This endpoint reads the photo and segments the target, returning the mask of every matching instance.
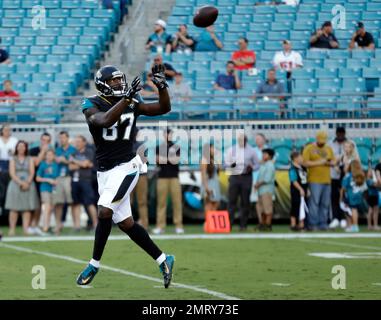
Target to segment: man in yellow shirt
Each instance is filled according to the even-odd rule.
[[[307,168],[307,178],[311,194],[309,200],[308,227],[312,230],[327,230],[327,225],[331,202],[331,182],[330,167],[334,166],[336,162],[332,148],[327,143],[328,133],[324,131],[319,131],[316,136],[316,142],[310,144],[305,147],[303,153],[304,166]]]

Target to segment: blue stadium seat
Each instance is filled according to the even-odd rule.
[[[39,36],[35,38],[35,44],[38,46],[46,46],[55,45],[57,40],[55,36],[51,36],[43,37]]]
[[[48,63],[44,64],[40,64],[39,67],[39,73],[57,73],[61,72],[61,65],[58,63]]]
[[[318,80],[319,85],[319,89],[322,88],[340,88],[341,84],[341,82],[339,78],[322,78]]]
[[[57,46],[52,46],[52,52],[50,52],[54,55],[65,55],[72,54],[73,52],[73,48],[72,46],[64,45],[55,45]]]
[[[300,68],[301,69],[297,69],[293,70],[292,74],[292,78],[295,79],[309,79],[314,78],[314,69]]]
[[[365,82],[363,78],[344,78],[342,84],[343,88],[355,90],[357,92],[364,92],[365,90]]]
[[[39,71],[38,69],[38,65],[36,64],[18,64],[17,67],[17,73],[26,73],[31,74]]]
[[[343,68],[339,68],[338,71],[339,74],[337,75],[341,78],[357,78],[362,76],[362,69],[358,68],[357,69]]]
[[[346,60],[344,59],[336,59],[332,60],[328,59],[324,61],[324,67],[330,69],[344,67],[346,67]]]
[[[305,68],[322,68],[323,66],[323,59],[313,59],[315,60],[306,59],[308,60],[304,60],[303,63]]]
[[[308,52],[307,50],[306,58],[309,59],[326,59],[328,54],[328,52],[326,51],[319,51],[309,50]]]
[[[47,10],[47,16],[51,18],[65,18],[70,16],[70,10],[68,9],[50,9],[52,10]]]
[[[51,53],[51,47],[49,46],[34,46],[30,47],[30,54],[41,55],[47,55]]]
[[[317,90],[318,82],[314,79],[295,79],[294,81],[294,85],[293,92],[296,93],[311,93]]]
[[[26,86],[26,91],[29,92],[48,92],[48,83],[40,82],[37,83],[33,82],[34,83],[27,83]]]
[[[54,75],[54,73],[37,73],[33,74],[33,81],[36,82],[53,82],[55,78]]]
[[[335,78],[338,76],[338,72],[336,68],[326,69],[328,68],[319,68],[315,70],[315,77],[318,78],[322,79],[327,78]]]
[[[26,63],[30,63],[34,64],[42,62],[46,62],[47,55],[29,55],[25,57],[25,61]]]
[[[328,57],[331,59],[346,59],[350,57],[350,51],[346,50],[329,50],[328,53]]]
[[[369,65],[369,60],[366,58],[362,58],[364,59],[347,59],[347,67],[356,69],[357,68],[361,68],[368,67]]]

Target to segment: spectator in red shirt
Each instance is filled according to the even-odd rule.
[[[19,93],[18,93],[12,89],[12,81],[10,80],[5,80],[3,83],[3,89],[4,90],[0,91],[0,103],[4,103],[8,104],[21,102],[20,101],[20,99],[14,99],[20,97]]]
[[[248,39],[243,37],[238,40],[239,50],[234,52],[232,56],[232,61],[234,62],[236,71],[237,70],[244,70],[252,68],[255,66],[256,59],[256,55],[254,51],[250,50],[248,50]]]

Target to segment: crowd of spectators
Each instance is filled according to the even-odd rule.
[[[170,54],[173,52],[188,54],[194,51],[206,51],[211,52],[220,50],[224,47],[223,42],[217,35],[213,26],[204,29],[199,36],[195,37],[189,34],[186,24],[180,25],[178,31],[173,35],[166,33],[166,23],[162,20],[158,20],[155,25],[154,32],[148,39],[146,49],[159,54],[154,60],[155,62],[161,54]],[[255,88],[251,88],[255,94],[257,99],[278,103],[281,109],[285,106],[286,94],[292,92],[292,70],[299,68],[303,68],[303,59],[300,53],[292,49],[292,42],[288,39],[282,40],[282,50],[276,51],[272,59],[273,69],[268,70],[267,79],[263,79],[261,83]],[[214,82],[213,90],[238,90],[244,87],[241,82],[243,72],[247,72],[250,75],[257,75],[256,63],[258,58],[254,50],[249,49],[249,42],[247,38],[242,37],[237,40],[237,50],[232,53],[230,60],[226,62],[226,71],[220,70]],[[311,50],[325,50],[340,49],[340,44],[335,36],[331,21],[325,21],[321,27],[312,34],[309,40]],[[348,50],[362,49],[373,50],[375,47],[373,36],[365,30],[364,22],[358,22],[349,46]],[[282,84],[283,80],[279,81],[275,78],[276,71],[273,78],[270,74],[275,70],[284,70],[286,73],[286,80]],[[147,97],[156,97],[157,95],[150,89],[145,93]],[[173,67],[167,63],[166,66],[171,72],[176,73]],[[150,87],[150,78],[148,73],[146,85]],[[172,81],[175,75],[169,75],[166,80]],[[276,98],[271,95],[276,93]],[[186,82],[190,79],[184,79]]]
[[[13,137],[9,125],[3,125],[0,138],[0,206],[9,212],[9,236],[14,235],[18,219],[21,214],[24,234],[60,234],[69,208],[72,214],[74,233],[80,230],[81,205],[88,214],[88,229],[93,230],[97,223],[96,205],[97,201],[96,164],[93,145],[87,143],[86,139],[80,135],[71,140],[66,130],[59,133],[57,146],[53,146],[50,133],[42,133],[38,147],[30,148],[27,142]],[[367,214],[369,230],[378,230],[379,194],[381,187],[381,162],[374,167],[370,163],[366,173],[362,167],[355,142],[346,137],[345,127],[337,127],[335,139],[329,140],[326,131],[317,132],[315,141],[304,146],[302,150],[293,150],[290,155],[289,179],[290,183],[290,226],[293,231],[307,230],[312,231],[342,228],[349,232],[359,232],[358,220],[359,214]],[[222,201],[219,174],[223,170],[229,174],[227,197],[227,205],[232,227],[235,220],[235,214],[239,212],[239,231],[247,231],[251,209],[252,195],[256,193],[256,211],[259,231],[271,231],[276,195],[275,152],[268,144],[265,136],[258,132],[255,137],[255,146],[250,145],[247,135],[240,135],[235,145],[225,151],[222,164],[217,162],[220,152],[212,143],[204,146],[200,163],[201,179],[201,193],[206,211],[219,209]],[[157,191],[156,224],[152,232],[157,235],[166,232],[168,196],[171,200],[175,230],[179,234],[184,233],[183,222],[183,197],[179,177],[180,148],[172,139],[173,132],[169,129],[164,131],[164,142],[156,148]],[[144,228],[149,228],[148,207],[148,175],[142,175],[131,197],[133,204],[136,197],[139,222]],[[137,153],[146,148],[134,135],[134,148]],[[51,216],[55,213],[55,230],[51,228]]]
[[[39,145],[29,149],[29,144],[12,136],[9,125],[5,125],[1,128],[0,147],[0,205],[3,210],[9,211],[9,236],[14,235],[18,216],[22,216],[24,234],[41,235],[49,233],[60,234],[66,215],[67,209],[71,208],[73,220],[73,228],[77,233],[80,229],[80,221],[81,205],[84,206],[89,215],[89,226],[92,231],[97,223],[96,203],[97,199],[97,191],[93,188],[96,175],[94,164],[96,160],[93,146],[87,143],[86,138],[82,136],[75,137],[73,146],[69,142],[69,134],[65,131],[59,132],[59,143],[56,147],[52,145],[51,135],[45,132],[41,135]],[[55,218],[55,230],[51,229],[51,216],[54,212]],[[43,212],[42,231],[40,227],[40,221]]]

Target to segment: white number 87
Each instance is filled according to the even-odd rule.
[[[103,128],[103,139],[107,141],[115,141],[118,137],[118,128],[121,124],[127,120],[129,121],[127,127],[126,127],[123,139],[125,140],[129,140],[130,138],[132,126],[134,122],[134,113],[128,113],[126,114],[122,114],[120,120],[111,127],[109,128]]]

